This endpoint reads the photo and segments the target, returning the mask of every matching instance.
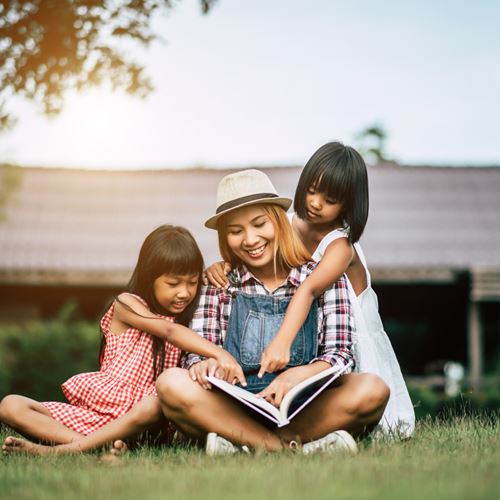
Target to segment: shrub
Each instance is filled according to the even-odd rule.
[[[65,401],[60,388],[61,383],[76,373],[98,370],[98,354],[100,342],[99,324],[75,319],[75,304],[67,304],[55,319],[32,321],[22,325],[12,324],[0,326],[0,396],[11,393],[22,394],[39,401]]]
[[[438,391],[429,386],[409,386],[410,396],[415,407],[416,418],[421,419],[429,416],[445,418],[467,415],[492,414],[498,416],[500,405],[500,390],[496,387],[492,387],[476,392],[464,392],[453,398],[446,396],[442,390]]]

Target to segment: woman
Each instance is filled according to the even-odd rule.
[[[258,393],[277,406],[288,391],[302,381],[335,364],[341,367],[353,362],[352,341],[354,329],[346,282],[343,278],[327,290],[313,306],[303,327],[303,341],[292,345],[291,360],[286,370],[280,373],[265,374],[261,380],[257,376],[262,350],[281,321],[287,304],[300,284],[314,269],[306,250],[294,235],[285,213],[292,201],[279,196],[267,176],[258,170],[247,170],[224,177],[219,185],[216,214],[205,222],[206,227],[217,229],[222,257],[233,265],[229,288],[223,289],[207,286],[202,289],[200,302],[191,325],[196,332],[234,354],[245,372],[248,390]],[[190,354],[185,360],[185,369],[169,369],[157,380],[157,390],[165,416],[173,421],[180,430],[193,437],[203,439],[208,433],[207,450],[210,454],[233,453],[241,446],[272,451],[304,442],[303,453],[309,453],[317,450],[334,452],[338,450],[356,451],[356,445],[350,434],[359,435],[375,425],[381,417],[389,396],[388,387],[375,375],[350,373],[339,378],[331,389],[324,391],[284,428],[269,428],[230,398],[212,389],[206,377],[217,372],[217,361]],[[249,319],[253,317],[265,318],[261,322]]]

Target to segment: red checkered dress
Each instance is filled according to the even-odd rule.
[[[53,418],[72,430],[85,435],[89,434],[129,411],[136,403],[146,396],[156,395],[152,356],[153,340],[152,336],[135,328],[130,328],[118,335],[111,333],[110,326],[114,308],[113,304],[101,320],[101,327],[105,337],[106,345],[100,371],[80,374],[72,377],[62,385],[62,390],[69,403],[53,402],[42,403],[50,412]],[[165,369],[178,366],[181,352],[178,348],[165,341]],[[165,320],[174,321],[174,318],[163,316]]]

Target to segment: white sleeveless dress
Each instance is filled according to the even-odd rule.
[[[415,415],[413,406],[395,354],[390,341],[384,329],[379,312],[377,295],[371,286],[371,277],[367,267],[364,254],[359,243],[355,243],[354,248],[365,269],[367,281],[367,288],[357,297],[348,278],[349,294],[354,312],[356,327],[356,339],[354,351],[357,372],[378,374],[390,388],[391,394],[384,414],[379,424],[378,430],[396,437],[405,438],[410,437],[414,430],[415,424]],[[332,231],[325,236],[318,246],[312,257],[317,263],[321,260],[329,244],[339,238],[347,238],[345,230],[336,230]]]

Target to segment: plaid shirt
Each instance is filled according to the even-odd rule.
[[[191,322],[191,328],[206,339],[222,347],[226,336],[232,303],[232,292],[237,291],[249,294],[262,295],[271,295],[277,297],[289,297],[293,295],[301,283],[309,276],[316,266],[312,261],[299,267],[292,269],[284,283],[272,292],[267,289],[264,284],[249,272],[245,266],[241,265],[231,272],[228,277],[230,284],[228,289],[217,288],[211,285],[202,287],[199,305]],[[354,364],[353,355],[351,351],[353,343],[352,338],[355,332],[354,321],[345,278],[341,277],[335,284],[324,292],[319,299],[317,320],[318,340],[318,351],[317,356],[312,362],[322,360],[332,365],[337,364],[344,366],[350,361]],[[189,354],[183,358],[182,365],[187,369],[204,358],[195,354]]]

